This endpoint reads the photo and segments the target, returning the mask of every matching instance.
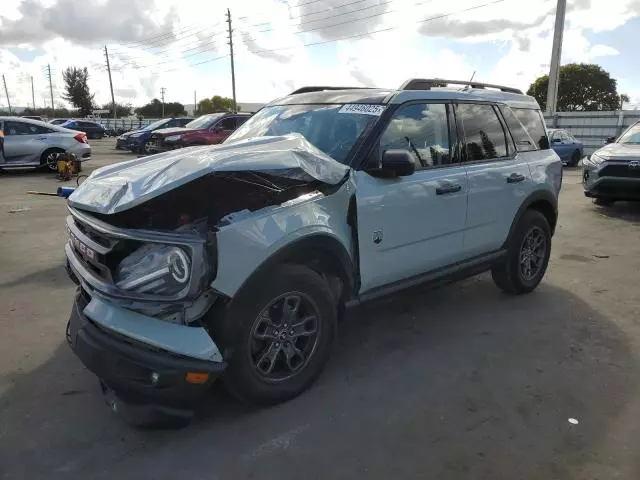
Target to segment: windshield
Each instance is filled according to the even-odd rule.
[[[626,144],[640,144],[640,124],[630,128],[618,139],[617,143]]]
[[[144,130],[152,130],[157,129],[170,121],[166,119],[162,119],[152,123],[141,129]]]
[[[186,124],[184,128],[193,129],[197,129],[208,128],[212,124],[218,119],[222,117],[225,113],[220,113],[218,114],[214,114],[204,115],[197,118]]]
[[[226,140],[230,142],[254,137],[267,136],[278,136],[293,133],[298,133],[304,136],[314,146],[339,162],[344,163],[353,146],[362,135],[366,128],[375,122],[384,108],[379,105],[364,106],[352,109],[350,105],[323,105],[289,105],[265,107],[253,116]]]

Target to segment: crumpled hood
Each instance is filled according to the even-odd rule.
[[[601,148],[594,153],[603,158],[609,160],[640,160],[640,145],[615,143],[611,143]]]
[[[71,206],[98,213],[109,214],[124,211],[201,177],[217,172],[232,172],[253,171],[281,177],[297,179],[305,177],[311,177],[324,183],[335,185],[342,181],[349,171],[349,167],[339,163],[312,145],[301,134],[290,134],[285,136],[269,137],[258,137],[231,143],[210,146],[185,148],[103,167],[94,171],[71,195],[68,200]]]

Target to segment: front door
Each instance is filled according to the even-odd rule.
[[[467,181],[464,167],[457,162],[455,132],[449,105],[434,103],[414,103],[401,106],[394,114],[371,154],[370,162],[379,162],[383,151],[390,149],[406,149],[414,158],[416,170],[411,176],[391,178],[377,178],[363,171],[355,171],[361,292],[411,277],[460,261],[464,255],[462,251],[467,204]]]
[[[487,104],[458,104],[456,108],[456,117],[463,132],[464,159],[469,185],[467,223],[464,238],[464,251],[471,257],[499,250],[503,244],[519,207],[532,190],[530,170],[523,153],[517,153],[511,137],[504,127],[499,115],[497,107]],[[534,140],[529,136],[523,138],[517,137],[516,142],[521,150],[536,149]],[[509,123],[518,122],[507,108]],[[516,127],[511,127],[513,134],[517,135]],[[521,130],[522,125],[517,123]]]

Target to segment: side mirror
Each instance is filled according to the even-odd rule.
[[[610,137],[607,137],[605,140],[605,144],[607,144],[614,143],[616,139],[615,135]]]
[[[563,141],[561,139],[557,138],[551,141],[552,144],[559,144]]]
[[[383,152],[381,163],[379,168],[371,169],[367,172],[375,176],[389,177],[406,176],[413,174],[415,170],[415,165],[414,158],[408,150],[400,149],[391,149]]]

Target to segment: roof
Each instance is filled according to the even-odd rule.
[[[485,101],[504,104],[518,108],[524,108],[539,109],[539,105],[533,97],[522,94],[482,88],[467,88],[433,87],[429,89],[413,90],[366,88],[349,88],[341,90],[319,90],[306,93],[292,94],[273,101],[268,105],[321,104],[338,104],[349,103],[372,104],[397,104],[415,100],[424,100],[428,101],[445,100]]]

